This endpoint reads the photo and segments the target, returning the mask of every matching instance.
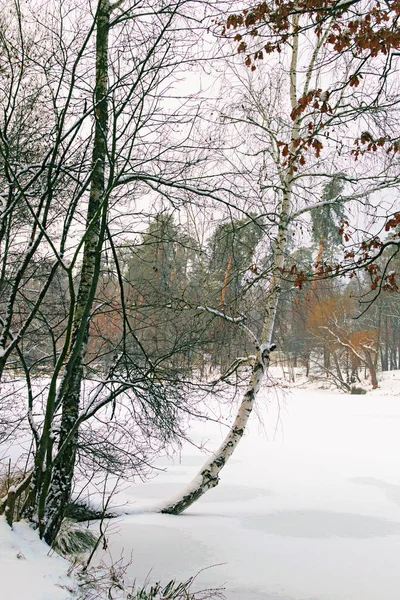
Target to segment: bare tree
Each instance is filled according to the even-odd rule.
[[[7,369],[22,370],[26,380],[27,417],[35,445],[32,471],[17,489],[17,496],[30,485],[23,512],[37,523],[41,537],[51,544],[55,539],[71,495],[77,453],[115,470],[127,464],[134,470],[145,469],[153,452],[159,445],[181,434],[178,417],[185,404],[181,383],[158,375],[163,366],[151,359],[132,326],[125,299],[125,276],[118,249],[119,240],[132,238],[157,195],[166,195],[176,206],[195,192],[207,199],[218,189],[217,179],[208,185],[198,170],[209,149],[192,145],[193,124],[199,113],[199,96],[182,94],[175,88],[196,39],[196,4],[183,1],[157,3],[100,0],[87,7],[65,2],[38,16],[17,2],[2,30],[2,78],[1,101],[4,108],[0,134],[0,150],[4,173],[2,178],[1,249],[3,257],[0,350],[0,372],[7,382]],[[93,359],[88,352],[90,326],[103,306],[98,289],[105,258],[111,262],[118,295],[121,327],[105,370],[85,393],[83,381]],[[33,341],[40,319],[52,337],[49,378],[34,384],[34,375],[49,358],[30,363],[25,352],[27,340]],[[60,315],[59,334],[45,309],[61,273],[64,284],[65,315]],[[44,260],[39,289],[33,285],[32,267]],[[11,518],[15,495],[2,499],[1,506]],[[108,422],[101,433],[95,418]],[[123,439],[139,439],[134,447]]]
[[[393,89],[385,95],[381,82],[381,67],[388,61],[372,52],[367,58],[346,47],[330,48],[332,32],[336,31],[337,13],[330,5],[323,8],[323,18],[309,6],[275,3],[262,3],[249,10],[230,15],[219,23],[218,33],[227,36],[232,32],[240,60],[243,55],[247,71],[236,61],[228,71],[227,84],[232,91],[232,81],[237,81],[237,100],[231,110],[223,108],[223,121],[231,127],[232,138],[239,141],[224,159],[243,166],[249,188],[258,199],[268,222],[269,258],[264,265],[253,265],[249,278],[248,291],[258,284],[263,288],[264,316],[259,338],[254,331],[255,353],[249,383],[232,426],[223,442],[181,494],[166,504],[162,512],[179,514],[219,482],[219,474],[242,437],[269,365],[270,353],[276,346],[272,340],[283,280],[291,281],[295,286],[301,286],[303,280],[335,275],[347,270],[345,265],[326,265],[318,257],[311,273],[304,274],[288,261],[298,229],[310,229],[310,214],[324,209],[339,209],[345,203],[351,204],[351,210],[358,211],[361,206],[363,213],[386,218],[390,207],[378,207],[368,201],[372,195],[399,184],[395,151],[382,152],[378,161],[376,151],[396,135],[394,126],[399,117],[397,106],[393,104]],[[374,132],[367,135],[374,158],[359,160],[366,138],[360,132],[365,127]],[[336,193],[323,197],[323,189],[331,180],[338,183]],[[368,62],[368,83],[361,85],[361,71]],[[390,68],[386,73],[387,80],[395,85]],[[268,54],[268,67],[260,61]],[[347,22],[352,18],[346,14]]]
[[[233,28],[238,44],[244,34],[256,39],[254,24],[274,40],[266,52],[285,50],[274,60],[278,76],[268,72],[257,82],[236,62],[228,71],[241,87],[235,107],[219,111],[216,132],[198,125],[203,102],[202,94],[179,92],[180,79],[188,78],[188,68],[202,63],[192,51],[207,3],[178,0],[167,3],[98,0],[88,5],[77,5],[71,0],[52,8],[40,18],[16,0],[13,13],[2,22],[1,90],[0,157],[3,166],[0,222],[2,314],[0,324],[0,377],[12,369],[25,377],[26,414],[35,447],[32,471],[11,495],[0,501],[11,522],[15,498],[30,486],[23,512],[36,522],[41,536],[51,545],[57,534],[71,493],[77,457],[118,470],[123,464],[138,470],[147,465],[155,448],[179,435],[179,413],[186,406],[180,383],[171,377],[171,354],[184,348],[167,334],[162,341],[167,347],[155,358],[143,334],[137,330],[136,306],[129,306],[127,272],[121,259],[121,242],[135,244],[159,197],[175,209],[201,204],[213,206],[236,221],[263,223],[263,240],[257,235],[249,255],[252,265],[236,274],[244,300],[256,292],[262,299],[262,323],[251,328],[239,305],[225,306],[231,266],[227,260],[217,306],[196,303],[191,295],[168,298],[172,286],[165,285],[157,301],[161,312],[190,311],[204,319],[204,328],[215,318],[243,331],[254,347],[254,355],[235,358],[229,372],[241,364],[252,363],[248,386],[227,437],[179,498],[166,504],[163,512],[180,513],[219,481],[219,473],[241,440],[274,351],[273,336],[283,279],[299,286],[305,275],[287,262],[298,227],[308,228],[310,212],[358,201],[372,217],[368,196],[398,184],[396,152],[386,146],[399,124],[394,89],[382,89],[380,57],[372,53],[365,62],[357,46],[337,51],[334,24],[353,4],[338,9],[328,5],[321,21],[307,5],[299,11],[291,5],[282,19],[280,3],[272,6],[277,14],[265,20],[267,6],[225,18],[225,32]],[[94,330],[106,313],[118,316],[118,327],[112,333],[100,369],[90,348]],[[46,306],[59,280],[62,284],[65,302],[57,325],[50,319]],[[46,331],[51,340],[47,355],[31,364],[29,357],[37,331]],[[321,200],[323,187],[339,174],[345,189]],[[31,377],[41,365],[52,363],[48,380],[34,384]],[[244,61],[251,68],[262,58],[259,48]],[[372,79],[363,86],[361,73],[367,63]],[[323,277],[327,271],[320,261],[312,276]],[[229,142],[219,147],[221,122]],[[369,144],[374,157],[358,161]],[[391,78],[390,64],[384,59],[386,82]],[[130,446],[126,440],[135,436],[144,443]],[[111,273],[108,291],[104,285],[107,268]],[[150,316],[155,305],[141,306]],[[96,381],[84,382],[89,371]],[[377,160],[381,148],[388,150]],[[45,264],[40,274],[35,266]],[[309,29],[317,34],[310,40]]]

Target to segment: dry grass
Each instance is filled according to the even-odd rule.
[[[144,583],[144,587],[131,586],[125,582],[127,569],[130,563],[125,563],[122,558],[107,568],[103,563],[82,572],[77,572],[79,591],[78,600],[97,600],[101,598],[123,598],[127,600],[225,600],[223,588],[205,589],[198,591],[192,589],[197,576],[192,577],[184,582],[179,582],[172,580],[166,584],[156,583],[152,585]]]
[[[23,481],[26,476],[26,473],[20,469],[14,468],[10,461],[6,468],[3,468],[0,472],[0,501],[7,496],[8,492],[11,487],[15,487]],[[15,507],[14,520],[18,520],[20,517],[20,512],[29,490],[28,487],[17,499]]]
[[[11,472],[8,470],[4,472],[0,472],[0,498],[6,497],[11,486],[17,486],[23,479],[25,475],[21,472]]]

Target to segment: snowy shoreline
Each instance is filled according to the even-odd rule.
[[[154,513],[155,507],[185,486],[205,460],[206,455],[195,447],[185,443],[180,454],[160,457],[156,462],[157,475],[146,483],[126,483],[112,500],[112,505],[119,506],[119,517],[111,521],[107,534],[108,552],[98,551],[94,563],[118,561],[122,556],[127,565],[127,578],[140,584],[146,581],[185,580],[198,572],[198,588],[226,586],[226,600],[375,600],[383,596],[387,600],[397,600],[400,587],[400,576],[396,558],[400,550],[400,440],[398,430],[400,419],[400,372],[388,372],[382,379],[379,389],[362,396],[350,395],[308,387],[279,390],[265,387],[245,438],[223,473],[218,487],[210,491],[184,514],[177,517]],[[9,600],[68,600],[73,581],[67,574],[69,564],[58,556],[48,556],[48,549],[25,523],[15,524],[15,531],[8,530],[4,520],[0,523],[1,551],[0,575]],[[193,421],[190,432],[195,443],[212,451],[225,433],[225,425],[215,422]]]

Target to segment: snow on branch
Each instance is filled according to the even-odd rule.
[[[344,198],[342,197],[338,197],[333,200],[329,200],[317,202],[313,204],[302,208],[290,215],[289,220],[293,221],[300,216],[305,213],[310,212],[316,209],[328,206],[337,206],[345,202],[353,199],[353,197]]]
[[[225,320],[239,325],[248,335],[251,339],[255,345],[258,350],[260,347],[260,343],[257,337],[253,331],[248,327],[244,323],[246,317],[243,315],[236,317],[232,317],[220,311],[207,306],[196,306],[197,310],[199,310],[207,312]]]
[[[237,371],[240,366],[245,365],[254,364],[257,359],[257,355],[247,355],[249,356],[240,357],[236,358],[231,364],[219,378],[213,382],[214,384],[227,379],[235,372]]]
[[[235,323],[243,323],[244,319],[245,319],[244,315],[240,315],[239,317],[232,317],[223,313],[222,312],[207,306],[203,306],[199,305],[201,306],[197,306],[197,309],[201,311],[205,311],[215,315],[228,321]]]

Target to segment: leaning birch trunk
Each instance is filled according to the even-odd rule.
[[[246,427],[254,406],[270,361],[270,353],[276,346],[272,342],[273,332],[280,294],[280,285],[282,270],[285,264],[285,256],[288,244],[288,227],[290,219],[293,171],[290,165],[282,172],[281,178],[283,190],[282,199],[278,210],[279,218],[279,224],[276,238],[272,274],[267,293],[265,315],[260,343],[257,347],[257,356],[247,389],[240,404],[235,420],[229,432],[216,452],[208,459],[199,472],[180,495],[166,503],[160,512],[177,515],[183,512],[205,493],[210,489],[218,485],[220,472],[234,452],[244,434]],[[294,34],[290,70],[290,96],[292,111],[297,105],[297,73],[298,37]],[[295,149],[295,142],[299,134],[299,121],[296,116],[292,127],[291,150]],[[297,31],[298,17],[294,16],[293,31]]]
[[[269,349],[265,344],[264,355],[264,359],[259,358],[253,368],[248,388],[242,400],[235,420],[228,434],[219,448],[206,462],[200,471],[183,492],[181,496],[168,502],[161,510],[162,513],[175,514],[179,514],[185,510],[210,489],[216,486],[219,482],[219,474],[222,469],[236,448],[243,435],[250,415],[253,409],[256,397],[260,388],[263,378],[265,370],[268,366],[270,350],[274,349],[274,344]]]
[[[39,496],[37,509],[40,534],[48,544],[52,544],[59,530],[64,514],[64,510],[70,499],[76,454],[78,429],[71,435],[79,415],[81,385],[83,377],[83,364],[88,338],[90,313],[95,294],[100,271],[100,261],[106,226],[107,202],[105,195],[105,168],[107,149],[108,111],[108,45],[110,14],[111,10],[109,0],[99,0],[96,18],[96,73],[95,96],[95,126],[92,156],[92,176],[86,220],[85,240],[79,287],[74,312],[74,322],[70,350],[56,402],[62,409],[58,450],[52,459],[50,443],[47,450],[46,470]]]
[[[216,452],[209,458],[195,477],[184,490],[180,496],[166,503],[160,512],[171,514],[179,514],[185,510],[210,489],[218,485],[220,472],[234,452],[242,437],[255,404],[256,399],[270,362],[270,353],[277,347],[271,342],[280,292],[280,269],[283,268],[285,251],[287,244],[287,216],[290,205],[290,193],[286,193],[282,203],[280,224],[276,244],[276,249],[274,261],[274,270],[268,294],[266,311],[260,345],[257,349],[257,358],[253,367],[249,383],[240,405],[234,422],[229,432]]]

